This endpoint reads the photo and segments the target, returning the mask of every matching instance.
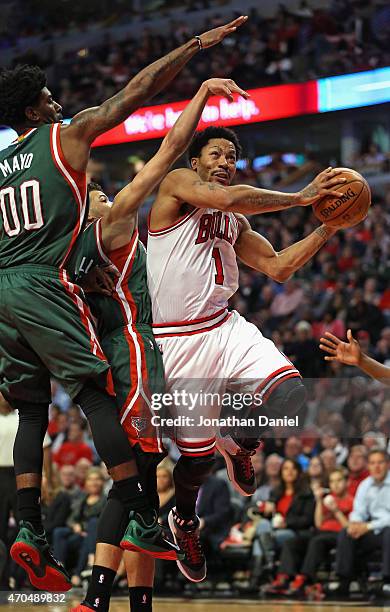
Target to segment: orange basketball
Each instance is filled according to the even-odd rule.
[[[371,192],[368,184],[364,177],[354,170],[347,168],[339,168],[344,171],[338,177],[348,179],[345,183],[334,188],[344,194],[340,197],[326,196],[313,205],[313,212],[317,219],[331,227],[342,228],[352,227],[360,222],[367,216],[368,210],[371,204]]]

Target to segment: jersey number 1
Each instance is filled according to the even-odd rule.
[[[11,237],[19,234],[21,230],[21,223],[18,208],[22,210],[23,221],[25,230],[36,230],[40,228],[44,225],[40,195],[40,184],[35,178],[24,182],[20,185],[19,192],[20,205],[17,201],[14,187],[10,186],[0,190],[0,205],[4,228],[7,235]]]
[[[219,285],[223,285],[224,281],[224,279],[223,266],[219,248],[215,247],[212,251],[212,256],[215,262],[216,273],[215,276],[215,283]]]

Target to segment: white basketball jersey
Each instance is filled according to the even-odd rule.
[[[153,325],[188,322],[206,318],[220,311],[225,311],[229,299],[238,289],[238,268],[234,246],[239,233],[239,224],[234,214],[210,209],[194,209],[172,226],[158,231],[149,230],[147,254],[148,283],[152,303]]]

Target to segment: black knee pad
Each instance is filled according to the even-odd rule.
[[[272,392],[264,404],[264,406],[267,416],[278,417],[294,417],[299,413],[305,404],[307,396],[306,389],[300,378],[296,377],[285,380]]]
[[[190,490],[194,490],[200,487],[212,472],[215,462],[215,458],[214,454],[198,457],[181,456],[174,469],[173,473],[175,484],[179,485],[183,488]]]

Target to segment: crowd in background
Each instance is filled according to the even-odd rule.
[[[228,38],[210,53],[198,54],[167,89],[154,99],[155,103],[189,98],[194,94],[201,82],[210,76],[233,78],[244,88],[258,87],[372,69],[389,64],[388,34],[390,19],[390,8],[380,0],[368,3],[361,0],[345,0],[330,3],[326,9],[313,8],[304,0],[299,10],[289,11],[288,4],[276,6],[273,18],[263,18],[260,8],[251,10],[249,21],[240,31],[238,36]],[[52,90],[63,106],[68,117],[84,108],[100,103],[124,86],[139,70],[189,39],[193,35],[191,19],[187,14],[181,20],[172,20],[165,32],[154,31],[152,26],[145,24],[139,38],[131,35],[120,43],[106,35],[102,29],[96,37],[96,45],[67,52],[57,57],[55,47],[41,55],[32,48],[24,57],[14,57],[13,62],[41,63],[48,72]],[[63,12],[55,9],[55,4],[49,1],[46,13],[39,2],[39,10],[34,10],[32,2],[30,12],[23,8],[18,18],[24,20],[17,34],[45,26],[45,37],[50,39],[50,22],[56,30],[59,18],[62,29],[66,23],[74,26],[75,18],[64,19]],[[226,16],[215,14],[212,18],[208,17],[201,30],[207,30],[226,21]],[[64,3],[64,10],[92,11],[91,3]],[[115,16],[115,6],[125,8],[120,1],[105,3],[110,14]],[[12,12],[10,22],[17,23],[16,14]],[[203,2],[189,5],[200,10]],[[131,13],[118,18],[131,20]],[[100,19],[102,14],[94,9],[94,15]]]
[[[223,459],[218,455],[215,472],[201,488],[196,511],[201,519],[201,533],[209,564],[208,582],[200,586],[203,590],[227,581],[231,588],[262,596],[287,594],[291,597],[306,594],[315,599],[324,597],[323,580],[329,578],[329,569],[335,571],[332,549],[336,549],[335,561],[337,570],[337,547],[348,545],[348,517],[354,521],[386,521],[379,529],[385,541],[390,529],[390,474],[386,456],[390,434],[390,396],[380,384],[356,376],[348,394],[331,394],[332,382],[324,379],[314,386],[311,402],[311,417],[298,432],[269,432],[264,439],[264,445],[253,458],[258,489],[251,498],[244,498],[235,491],[228,479]],[[63,562],[71,574],[74,587],[86,585],[93,563],[97,521],[111,484],[109,475],[97,456],[87,424],[81,412],[54,382],[53,393],[57,404],[52,403],[48,430],[51,440],[52,472],[44,476],[42,486],[43,523],[56,558]],[[12,564],[6,564],[6,547],[10,545],[17,530],[12,502],[13,490],[9,485],[8,495],[3,490],[1,504],[4,540],[0,544],[0,583],[3,588],[22,588],[27,585],[24,572]],[[168,513],[175,504],[172,471],[178,454],[173,445],[169,445],[169,456],[158,466],[157,477],[161,522],[167,526]],[[177,570],[175,563],[158,562],[156,577],[156,591],[162,593],[178,593],[184,588],[191,588]],[[382,463],[382,476],[386,486],[377,488],[384,501],[375,494],[373,508],[368,504],[369,496],[358,489],[369,485],[369,475],[378,478],[378,461]],[[376,576],[386,573],[381,563],[380,546],[376,544],[369,551],[377,562]],[[126,586],[125,570],[121,565],[115,583],[115,590]],[[351,579],[359,576],[360,568],[351,564]],[[11,418],[16,433],[17,420],[10,409],[7,416]],[[390,562],[390,537],[385,553]],[[8,498],[7,513],[3,507]]]

